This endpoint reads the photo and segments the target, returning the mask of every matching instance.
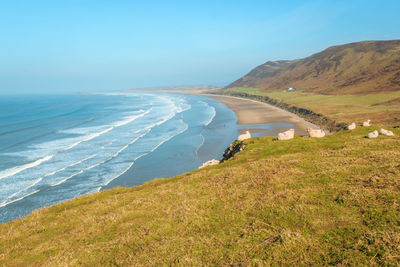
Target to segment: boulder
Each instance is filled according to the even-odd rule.
[[[278,140],[286,140],[293,139],[294,137],[294,129],[291,129],[289,130],[278,134]]]
[[[237,140],[240,141],[247,140],[245,139],[250,139],[251,137],[251,135],[249,131],[246,131],[246,133],[241,135],[239,135]]]
[[[356,128],[356,124],[354,122],[346,127],[348,128],[346,129],[350,130],[354,130]]]
[[[371,126],[370,121],[372,120],[368,120],[364,122],[363,122],[362,126],[367,127]]]
[[[213,159],[208,161],[204,163],[202,163],[204,164],[200,166],[199,169],[209,166],[217,165],[221,162],[218,160]]]
[[[388,130],[386,130],[382,128],[381,128],[379,132],[381,135],[392,136],[394,136],[393,132]]]
[[[369,138],[377,138],[379,134],[377,130],[374,131],[370,133],[365,137]]]
[[[321,129],[316,129],[308,128],[307,131],[310,137],[313,137],[320,138],[325,136],[325,132]]]

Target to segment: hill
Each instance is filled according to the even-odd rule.
[[[185,85],[165,86],[159,86],[149,87],[137,88],[121,90],[119,91],[126,92],[149,91],[176,91],[174,90],[181,91],[200,90],[209,90],[221,88],[219,86],[206,84],[200,84],[198,85]]]
[[[366,41],[331,47],[321,52],[306,58],[295,60],[269,61],[262,65],[255,68],[246,75],[228,86],[227,88],[241,87],[252,88],[261,88],[265,91],[283,90],[289,87],[299,88],[306,92],[310,92],[320,94],[367,94],[385,92],[392,92],[400,90],[400,40],[393,40],[391,41]]]
[[[273,104],[295,113],[331,131],[341,129],[343,125],[353,122],[360,123],[370,118],[375,124],[382,124],[400,126],[400,39],[391,41],[367,41],[331,47],[307,58],[289,61],[271,61],[255,68],[248,74],[221,90],[217,90],[212,93],[226,94],[237,96],[248,97]],[[295,91],[286,91],[290,87],[295,88]]]
[[[373,127],[360,127],[353,131],[344,131],[318,140],[300,136],[286,142],[275,141],[272,137],[254,138],[244,141],[245,149],[226,162],[169,179],[160,179],[134,188],[117,188],[85,196],[37,211],[25,218],[0,225],[0,266],[65,266],[74,265],[97,266],[143,266],[180,265],[184,266],[201,265],[275,265],[291,266],[296,265],[400,265],[400,212],[399,208],[400,190],[400,130],[394,129],[395,137],[380,136],[376,139],[364,139],[365,134],[377,128]]]

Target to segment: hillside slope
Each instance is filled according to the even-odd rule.
[[[243,77],[226,87],[229,88],[240,87],[253,88],[262,88],[266,91],[283,90],[289,87],[301,88],[306,92],[311,92],[321,94],[366,94],[384,92],[400,91],[400,40],[393,40],[391,41],[367,41],[331,47],[319,53],[303,59],[288,61],[270,61],[254,69],[249,73]]]
[[[134,188],[118,188],[80,197],[67,202],[37,211],[23,219],[0,225],[0,266],[67,266],[74,265],[97,266],[148,266],[179,265],[183,266],[204,265],[220,266],[225,265],[272,265],[277,266],[342,264],[347,265],[400,265],[400,164],[400,130],[394,130],[396,137],[363,138],[375,127],[359,127],[354,132],[345,131],[320,139],[300,137],[284,142],[275,141],[272,137],[254,138],[245,141],[246,149],[224,163],[192,172],[170,179],[157,180]]]

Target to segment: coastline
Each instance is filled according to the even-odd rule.
[[[243,251],[254,252],[254,247],[264,246],[255,251],[262,257],[273,245],[296,258],[298,249],[306,241],[311,248],[317,239],[318,252],[322,255],[328,255],[341,239],[348,237],[348,231],[336,231],[349,225],[359,235],[375,231],[376,216],[364,215],[365,206],[372,207],[386,224],[384,230],[386,235],[393,235],[393,226],[396,222],[389,210],[396,211],[395,195],[391,194],[392,187],[384,187],[379,190],[371,190],[372,185],[364,174],[370,172],[372,166],[379,170],[385,163],[390,167],[396,166],[393,147],[399,144],[397,137],[384,137],[370,140],[364,138],[365,134],[379,126],[368,127],[359,127],[355,130],[336,133],[321,140],[301,136],[287,142],[276,142],[270,137],[249,139],[238,145],[247,148],[228,162],[200,170],[190,170],[172,178],[148,180],[139,185],[126,188],[117,187],[97,193],[83,195],[34,212],[27,217],[0,225],[0,234],[5,251],[3,260],[8,265],[29,264],[34,258],[36,264],[73,264],[78,262],[89,265],[120,264],[144,265],[150,258],[159,265],[177,263],[193,263],[212,264],[218,261],[229,262],[234,257],[243,258]],[[253,126],[253,122],[270,122],[283,114],[278,110],[270,111],[269,117],[262,115],[263,108],[253,108],[238,100],[229,98],[226,102],[242,114],[241,126]],[[231,248],[232,236],[225,233],[246,233],[237,236],[234,242],[245,245]],[[387,178],[394,185],[397,178],[395,168],[391,168]],[[383,247],[382,253],[393,253],[391,247],[397,245],[394,238],[388,247]],[[170,163],[152,158],[151,162],[156,168]],[[311,227],[322,230],[307,239],[298,237],[309,236]],[[360,243],[360,238],[351,236],[349,240],[356,248]],[[337,154],[348,154],[350,149],[351,153],[349,160],[338,159]],[[347,198],[349,190],[357,190],[353,198]],[[357,248],[353,254],[359,262],[360,254]],[[260,113],[257,117],[252,117],[247,110]],[[315,203],[315,195],[321,192],[322,197]],[[366,204],[354,208],[354,201]],[[242,263],[249,264],[253,253]],[[375,204],[377,191],[381,203]],[[360,181],[368,181],[367,186],[360,186]],[[233,110],[225,107],[226,112],[234,115]],[[369,253],[365,258],[365,262],[371,262]],[[364,155],[363,160],[356,160],[359,154]],[[336,201],[337,196],[342,197],[346,201]],[[332,237],[327,244],[326,237],[329,233]],[[302,208],[293,209],[297,202]],[[210,257],[204,259],[204,250]],[[347,242],[342,249],[349,249]],[[209,98],[223,106],[222,102]],[[325,259],[318,255],[315,260]],[[378,210],[374,205],[384,207]],[[375,250],[375,243],[369,246]],[[229,132],[226,128],[219,131]],[[236,133],[236,127],[230,133]],[[183,262],[190,255],[189,261]]]
[[[202,141],[195,146],[197,135],[193,135],[194,128],[185,133],[179,135],[157,148],[158,152],[154,154],[150,153],[141,157],[124,173],[107,184],[101,187],[100,191],[118,186],[130,187],[139,185],[161,177],[167,178],[186,173],[195,170],[204,163],[212,159],[222,160],[224,150],[228,148],[232,142],[236,140],[239,134],[250,130],[252,137],[267,136],[275,136],[279,132],[284,131],[290,128],[295,128],[296,134],[305,134],[306,127],[317,127],[310,123],[289,112],[262,102],[238,97],[207,94],[197,91],[175,92],[164,92],[162,93],[171,93],[201,97],[204,101],[213,106],[217,110],[216,117],[211,120],[206,126],[202,128],[200,136]],[[194,113],[187,118],[189,121],[195,120],[198,116]],[[13,202],[7,209],[14,209],[18,204]],[[181,114],[180,120],[187,115]]]
[[[182,94],[195,95],[215,99],[226,105],[229,109],[233,111],[238,119],[237,124],[241,126],[240,133],[244,133],[247,129],[252,133],[262,132],[263,125],[274,123],[289,123],[295,125],[295,135],[303,135],[307,134],[307,128],[321,129],[321,126],[315,124],[305,120],[305,119],[291,112],[270,104],[264,102],[242,97],[234,96],[213,94],[207,93],[210,90],[155,90],[151,92],[158,92]],[[281,127],[277,130],[268,133],[263,135],[275,135],[282,131],[287,130],[287,127]]]
[[[67,113],[68,119],[60,121],[60,127],[53,120],[48,123],[53,126],[55,131],[61,131],[60,136],[49,135],[48,139],[43,138],[37,144],[37,153],[32,153],[36,147],[27,142],[27,146],[20,148],[25,154],[37,156],[36,163],[22,162],[14,165],[24,167],[23,163],[29,163],[26,173],[22,167],[18,178],[26,183],[15,184],[15,188],[7,185],[13,174],[1,173],[2,197],[0,201],[0,223],[24,217],[33,211],[72,199],[78,196],[113,188],[118,186],[127,187],[140,185],[156,178],[171,177],[195,170],[211,158],[221,158],[224,151],[237,137],[237,120],[235,113],[218,100],[195,95],[173,94],[160,95],[152,97],[139,95],[128,97],[115,93],[113,97],[106,95],[73,95],[69,98],[63,98],[89,107],[89,112],[71,116],[69,110],[59,110],[61,114]],[[13,139],[3,143],[3,148],[12,145]],[[45,98],[46,104],[52,100],[57,100],[57,96],[50,96],[50,100]],[[72,110],[78,109],[73,105],[65,105]],[[1,164],[6,165],[7,160],[3,160]],[[49,161],[55,156],[56,162]],[[64,128],[68,129],[67,133],[62,132]],[[22,135],[29,136],[23,131]]]
[[[191,154],[193,149],[187,145],[188,141],[186,134],[180,135],[159,148],[162,152],[155,155],[151,154],[137,160],[133,166],[123,174],[105,186],[102,187],[100,191],[118,186],[137,186],[157,178],[166,178],[187,173],[196,169],[204,163],[212,159],[219,160],[223,158],[223,151],[241,134],[247,131],[251,133],[252,137],[269,136],[275,136],[280,132],[294,128],[297,135],[305,135],[307,127],[318,128],[319,127],[290,112],[266,103],[254,100],[239,97],[231,96],[208,94],[201,90],[155,90],[151,93],[166,93],[197,96],[208,99],[208,102],[214,102],[213,106],[217,107],[217,115],[211,124],[208,132],[203,132],[203,142],[201,146],[195,150],[196,158],[192,158]],[[174,157],[168,156],[170,150],[176,150]],[[172,169],[167,166],[179,166]],[[232,126],[236,123],[236,127]]]
[[[219,100],[233,110],[238,118],[238,124],[241,125],[268,124],[266,123],[293,123],[295,126],[296,134],[305,135],[307,128],[320,128],[319,126],[304,120],[304,119],[290,112],[266,103],[250,99],[233,96],[217,95],[201,93],[197,94]],[[249,128],[242,131],[248,130],[255,133],[258,129]]]
[[[107,185],[103,186],[100,191],[118,186],[128,187],[137,186],[157,178],[168,178],[194,171],[204,163],[212,159],[221,159],[225,150],[238,136],[237,118],[234,112],[219,100],[199,95],[176,92],[163,91],[159,93],[169,93],[187,96],[195,102],[205,102],[215,109],[215,115],[212,120],[199,128],[198,126],[191,126],[184,132],[167,141],[157,148],[157,151],[147,154],[135,161],[131,168]],[[178,116],[187,123],[199,121],[199,113],[184,112]]]

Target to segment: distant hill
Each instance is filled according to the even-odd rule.
[[[137,88],[122,90],[120,90],[125,92],[134,91],[141,91],[145,90],[152,91],[157,90],[155,91],[167,90],[165,91],[176,90],[209,90],[213,89],[222,88],[220,87],[215,85],[203,84],[200,84],[196,85],[184,85],[164,86],[159,86],[149,87]]]
[[[239,87],[258,88],[262,88],[266,91],[270,91],[281,90],[290,87],[300,88],[305,91],[322,94],[357,94],[372,93],[396,91],[400,91],[400,40],[394,40],[390,41],[366,41],[331,47],[319,53],[303,59],[292,60],[270,61],[257,67],[243,77],[226,87],[227,88]]]

